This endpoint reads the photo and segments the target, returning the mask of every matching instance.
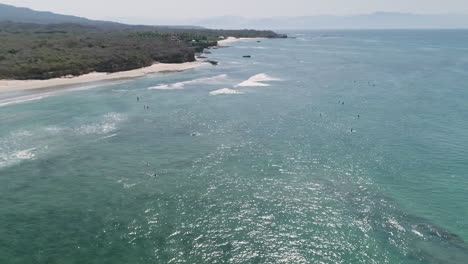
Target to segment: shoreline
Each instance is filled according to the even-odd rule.
[[[262,37],[254,38],[242,38],[228,37],[228,38],[221,40],[218,41],[218,46],[224,46],[229,43],[241,41],[254,41],[265,40],[268,38],[260,38]]]
[[[187,71],[204,65],[210,65],[209,62],[200,61],[170,64],[157,62],[150,66],[132,70],[112,73],[102,72],[94,72],[82,75],[69,77],[68,76],[44,80],[18,80],[0,79],[0,94],[13,92],[17,92],[50,88],[68,88],[75,85],[83,85],[96,83],[104,81],[116,81],[128,79],[133,79],[143,77],[150,74]],[[230,37],[218,41],[218,47],[228,47],[227,44],[239,41],[253,41],[264,40],[268,38],[243,38]],[[97,85],[100,86],[105,84]]]
[[[157,73],[178,72],[193,69],[205,65],[209,65],[209,63],[200,61],[193,61],[195,62],[190,62],[174,64],[160,63],[155,63],[150,66],[133,70],[112,73],[100,72],[94,72],[78,76],[68,77],[63,77],[44,80],[0,80],[0,93],[14,92],[39,89],[47,88],[60,87],[58,86],[66,87],[74,85],[89,84],[102,81],[113,81],[125,79],[133,79],[146,76],[147,75]]]

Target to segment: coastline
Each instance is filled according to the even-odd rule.
[[[199,61],[193,61],[195,62],[178,63],[174,64],[162,63],[155,63],[152,65],[147,67],[131,70],[112,73],[100,72],[94,72],[78,76],[56,78],[44,80],[16,80],[0,79],[0,94],[5,93],[40,89],[58,87],[66,88],[75,85],[82,85],[105,81],[113,81],[138,78],[143,77],[149,74],[171,72],[178,72],[193,69],[205,65],[209,65],[209,62]],[[264,40],[268,38],[243,38],[230,37],[218,41],[218,46],[223,47],[227,47],[227,44],[239,41],[255,41]]]
[[[112,81],[126,79],[132,79],[142,77],[146,75],[155,73],[176,72],[183,71],[199,67],[205,65],[209,65],[209,63],[198,61],[190,62],[176,64],[156,63],[150,66],[133,70],[111,73],[99,72],[95,72],[78,76],[70,77],[64,77],[45,80],[0,80],[0,93],[30,90],[60,86],[68,86],[82,84],[87,84],[102,81]]]
[[[242,38],[228,37],[228,38],[221,40],[218,41],[218,45],[221,46],[225,46],[225,44],[228,44],[233,42],[242,41],[255,41],[264,40],[268,38]]]

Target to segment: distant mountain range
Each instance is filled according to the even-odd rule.
[[[98,25],[102,26],[106,25],[108,26],[119,25],[121,24],[115,22],[92,20],[75,16],[57,14],[50,12],[37,11],[27,8],[11,6],[11,5],[0,4],[0,21],[7,21],[24,23],[47,24],[72,23],[80,24],[85,25]]]
[[[70,23],[83,25],[90,26],[95,26],[111,28],[116,28],[126,25],[121,23],[116,22],[99,20],[93,20],[81,17],[68,15],[57,14],[50,12],[38,11],[27,8],[8,5],[2,4],[0,2],[0,21],[8,21],[22,23],[47,24],[55,24]],[[167,28],[184,29],[200,29],[201,27],[197,26],[193,26],[177,25],[173,26],[167,25],[159,25],[159,27]],[[140,25],[145,23],[139,23]]]
[[[192,22],[191,24],[212,28],[248,28],[261,29],[265,28],[274,29],[437,29],[460,28],[468,28],[468,15],[453,14],[447,15],[424,15],[400,13],[378,12],[370,14],[343,16],[326,15],[294,17],[280,17],[253,19],[233,16],[219,17],[211,18]]]
[[[425,15],[401,13],[380,12],[369,14],[343,16],[327,15],[292,17],[252,18],[247,18],[239,16],[227,16],[215,17],[204,19],[168,20],[153,18],[140,18],[136,17],[132,18],[114,18],[113,20],[131,24],[142,23],[138,21],[143,21],[147,24],[159,24],[163,23],[178,24],[187,24],[209,28],[237,29],[241,28],[258,29],[439,29],[468,28],[468,15],[459,14],[433,15]]]
[[[342,16],[330,15],[291,17],[253,18],[247,18],[239,16],[228,16],[214,17],[203,19],[186,19],[182,20],[174,19],[163,19],[156,17],[152,18],[136,17],[121,17],[108,19],[119,22],[92,20],[75,16],[57,14],[49,12],[34,11],[28,8],[22,8],[4,4],[0,4],[0,21],[7,21],[27,23],[46,24],[73,23],[85,25],[113,27],[118,27],[124,24],[143,25],[172,25],[161,27],[191,29],[209,28],[216,29],[334,29],[433,29],[468,28],[468,15],[458,14],[445,14],[435,15],[427,14],[423,15],[417,14],[382,12],[378,12],[370,14]]]

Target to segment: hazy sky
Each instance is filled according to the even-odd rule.
[[[0,0],[1,3],[27,7],[43,11],[50,11],[58,13],[82,16],[95,19],[103,19],[115,17],[152,17],[180,19],[185,18],[195,18],[228,15],[241,15],[249,17],[295,16],[325,14],[348,14],[369,13],[377,11],[391,11],[417,13],[468,13],[468,0]]]

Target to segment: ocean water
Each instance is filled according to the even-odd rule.
[[[0,263],[113,263],[468,263],[468,46],[468,31],[427,31],[317,31],[287,32],[293,39],[235,42],[228,48],[214,50],[209,59],[221,62],[218,66],[206,66],[177,74],[158,74],[130,81],[95,87],[72,87],[70,91],[54,89],[0,95]]]

